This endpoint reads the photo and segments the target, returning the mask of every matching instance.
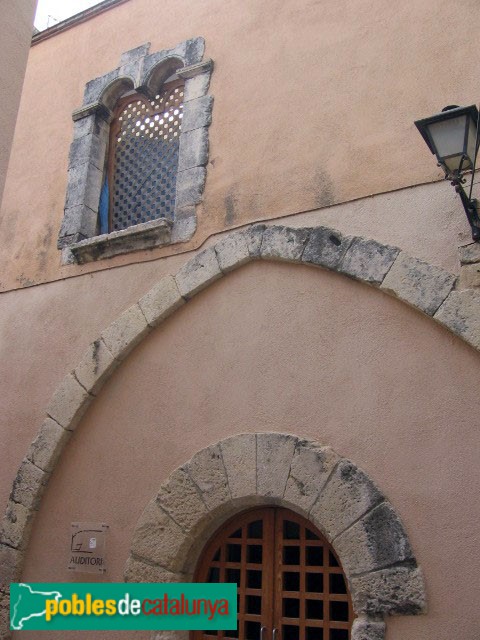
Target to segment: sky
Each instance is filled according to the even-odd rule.
[[[34,25],[38,30],[43,30],[71,16],[99,3],[102,0],[38,0],[37,8]]]

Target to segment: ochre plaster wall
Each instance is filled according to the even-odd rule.
[[[1,204],[4,185],[13,137],[24,77],[33,29],[33,18],[37,0],[17,0],[13,2],[6,0],[0,0],[1,31],[0,44],[0,85],[2,89],[0,100],[0,204]]]
[[[189,252],[159,260],[153,260],[120,266],[49,283],[0,294],[0,438],[4,453],[0,467],[0,501],[5,505],[19,464],[43,420],[45,409],[51,396],[66,374],[75,367],[89,344],[114,320],[165,275],[175,273],[193,254]],[[452,240],[460,231],[459,218],[451,214],[434,235],[437,221],[434,210],[438,206],[446,216],[455,210],[455,195],[445,183],[437,183],[381,195],[344,205],[334,206],[315,213],[294,216],[284,221],[293,226],[333,225],[346,234],[358,234],[400,247],[421,259],[456,273],[458,269],[457,249]],[[419,234],[408,232],[416,223]],[[400,219],[403,225],[395,225]]]
[[[77,429],[53,475],[36,522],[23,576],[26,581],[72,580],[67,568],[69,522],[84,519],[105,521],[110,525],[108,581],[120,580],[135,524],[142,510],[171,471],[204,446],[232,434],[250,431],[286,431],[326,443],[363,468],[385,493],[403,520],[416,556],[426,575],[430,611],[426,616],[394,618],[388,621],[388,640],[418,637],[427,640],[476,637],[480,575],[475,531],[480,514],[477,466],[479,451],[475,419],[479,409],[477,382],[480,366],[478,354],[429,319],[375,290],[332,273],[302,266],[260,262],[239,269],[194,298],[143,341],[109,380]]]
[[[247,0],[242,2],[175,0],[131,0],[32,47],[7,182],[0,228],[2,248],[0,261],[1,287],[7,289],[160,256],[197,247],[211,234],[252,221],[283,216],[438,179],[441,175],[412,122],[439,109],[447,103],[469,104],[477,100],[476,75],[480,54],[475,39],[480,7],[475,0],[464,1],[461,12],[454,12],[446,0],[415,0],[400,6],[387,0],[344,0],[337,2],[299,0]],[[150,40],[152,51],[167,48],[197,34],[206,37],[206,54],[216,62],[210,89],[215,101],[210,137],[210,156],[204,202],[198,209],[198,231],[188,245],[129,255],[83,267],[61,267],[56,242],[63,211],[67,172],[67,157],[72,134],[71,111],[80,106],[85,82],[116,67],[121,53]],[[438,218],[431,234],[444,234],[452,214],[431,205],[427,214]],[[401,215],[393,223],[400,232],[405,226]],[[447,73],[445,64],[462,72]],[[454,216],[461,218],[457,203]]]

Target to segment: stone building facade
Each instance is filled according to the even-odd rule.
[[[276,513],[312,530],[298,570],[308,574],[308,546],[325,545],[338,561],[333,570],[345,577],[350,613],[298,623],[298,637],[319,638],[322,625],[329,640],[472,639],[478,637],[479,561],[477,550],[479,502],[477,413],[480,335],[479,253],[452,188],[443,181],[412,122],[449,104],[476,102],[474,60],[480,55],[474,45],[477,3],[456,18],[445,2],[414,0],[401,8],[383,0],[226,2],[108,0],[33,37],[0,217],[1,437],[0,493],[6,508],[0,534],[1,638],[8,638],[9,582],[115,581],[162,582],[197,580],[205,544],[246,516]],[[74,521],[109,523],[106,575],[68,572],[69,532]],[[240,638],[253,640],[267,612],[248,613],[243,605]],[[276,612],[264,640],[279,626],[283,640],[295,637],[295,624]],[[188,633],[112,632],[115,638],[187,638]],[[98,640],[102,633],[61,632],[50,636]],[[453,56],[462,62],[462,74],[446,73],[445,64]],[[322,600],[300,585],[296,599]],[[136,162],[142,178],[135,184]]]

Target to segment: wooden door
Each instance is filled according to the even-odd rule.
[[[233,518],[216,533],[204,549],[194,578],[196,582],[237,582],[238,629],[234,631],[192,631],[192,640],[210,640],[214,638],[246,640],[350,640],[351,627],[354,617],[346,579],[334,550],[317,529],[305,519],[289,510],[281,508],[269,507],[247,511]]]

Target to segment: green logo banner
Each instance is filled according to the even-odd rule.
[[[237,629],[237,585],[230,583],[140,583],[11,583],[10,630],[225,630]]]

